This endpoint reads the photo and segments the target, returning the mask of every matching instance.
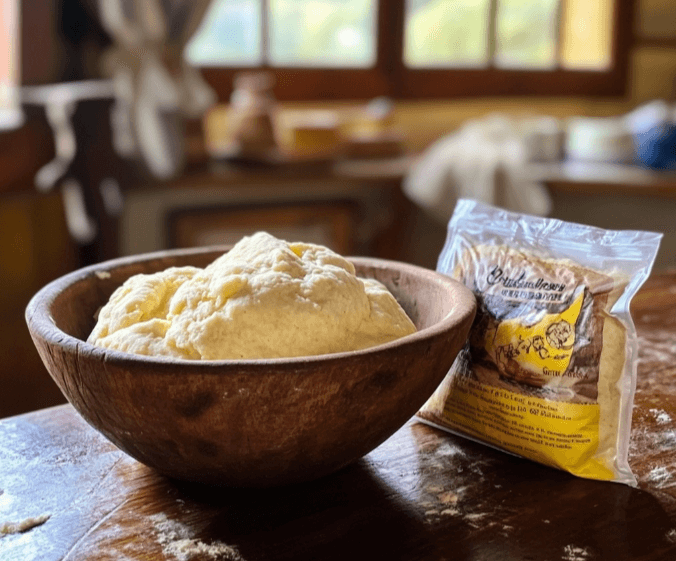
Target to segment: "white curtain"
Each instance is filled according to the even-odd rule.
[[[196,69],[190,66],[184,59],[183,52],[189,40],[197,30],[211,0],[98,0],[101,22],[114,41],[114,45],[105,56],[104,67],[113,80],[117,101],[113,117],[114,141],[116,149],[125,157],[140,155],[150,172],[157,177],[165,179],[177,175],[184,163],[184,119],[201,117],[215,101],[215,95]]]

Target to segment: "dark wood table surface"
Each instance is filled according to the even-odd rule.
[[[639,374],[634,413],[630,459],[639,487],[586,480],[499,452],[412,421],[365,458],[335,474],[315,482],[287,488],[257,491],[207,487],[172,481],[131,459],[90,428],[69,405],[0,420],[0,524],[49,515],[44,523],[26,531],[0,537],[1,561],[160,560],[354,560],[358,559],[547,561],[632,560],[676,561],[676,272],[653,276],[634,299],[633,312],[639,335]]]

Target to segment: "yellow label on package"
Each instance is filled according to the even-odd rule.
[[[617,480],[613,465],[617,447],[611,441],[616,424],[617,399],[604,393],[620,377],[626,338],[625,330],[606,323],[608,306],[617,299],[616,281],[592,270],[584,270],[566,261],[549,260],[504,246],[478,246],[462,251],[452,274],[473,290],[477,299],[477,314],[466,346],[459,354],[447,377],[418,415],[422,419],[501,449],[583,477],[604,480]],[[620,360],[619,368],[605,368],[610,356]]]
[[[598,447],[600,408],[598,404],[580,404],[551,401],[535,397],[529,397],[507,390],[484,385],[468,378],[455,377],[443,410],[442,421],[458,428],[468,436],[478,438],[497,447],[560,469],[564,469],[576,475],[589,478],[607,480],[613,479],[613,472],[593,458]]]
[[[637,357],[635,329],[629,313],[630,299],[647,275],[659,245],[660,234],[636,231],[611,231],[551,219],[514,213],[467,199],[459,200],[448,228],[448,235],[436,269],[458,280],[475,294],[478,309],[466,343],[442,383],[419,411],[418,418],[430,424],[581,477],[636,484],[627,461]]]

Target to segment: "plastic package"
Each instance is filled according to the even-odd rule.
[[[582,477],[636,484],[627,460],[636,372],[637,335],[629,311],[630,300],[650,273],[662,234],[638,231],[613,231],[557,220],[513,213],[470,200],[460,200],[450,221],[446,243],[439,258],[437,270],[458,279],[475,292],[479,307],[468,341],[441,385],[417,415],[421,421]]]

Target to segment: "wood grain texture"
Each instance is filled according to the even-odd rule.
[[[411,421],[365,458],[328,477],[310,483],[271,490],[239,491],[175,482],[130,459],[92,429],[67,405],[0,421],[0,522],[51,513],[50,520],[26,533],[0,538],[0,558],[4,561],[120,560],[175,561],[170,545],[177,541],[234,546],[245,561],[378,559],[480,561],[606,561],[669,561],[676,558],[676,389],[674,380],[676,316],[676,272],[652,278],[636,296],[632,308],[640,340],[637,390],[629,461],[640,482],[638,487],[579,479]],[[220,557],[204,555],[191,558],[209,561]]]
[[[369,452],[402,426],[426,400],[442,380],[465,341],[475,312],[475,299],[469,290],[442,274],[405,264],[368,258],[352,258],[359,276],[378,279],[392,291],[418,328],[417,333],[371,349],[313,357],[286,359],[227,361],[191,361],[160,359],[126,354],[85,344],[98,308],[106,303],[112,291],[132,274],[153,272],[173,266],[194,265],[204,267],[224,251],[205,248],[196,250],[177,250],[105,263],[69,274],[42,289],[28,306],[27,317],[30,332],[46,367],[64,394],[85,419],[129,455],[176,478],[240,486],[262,487],[309,480],[332,472]]]

